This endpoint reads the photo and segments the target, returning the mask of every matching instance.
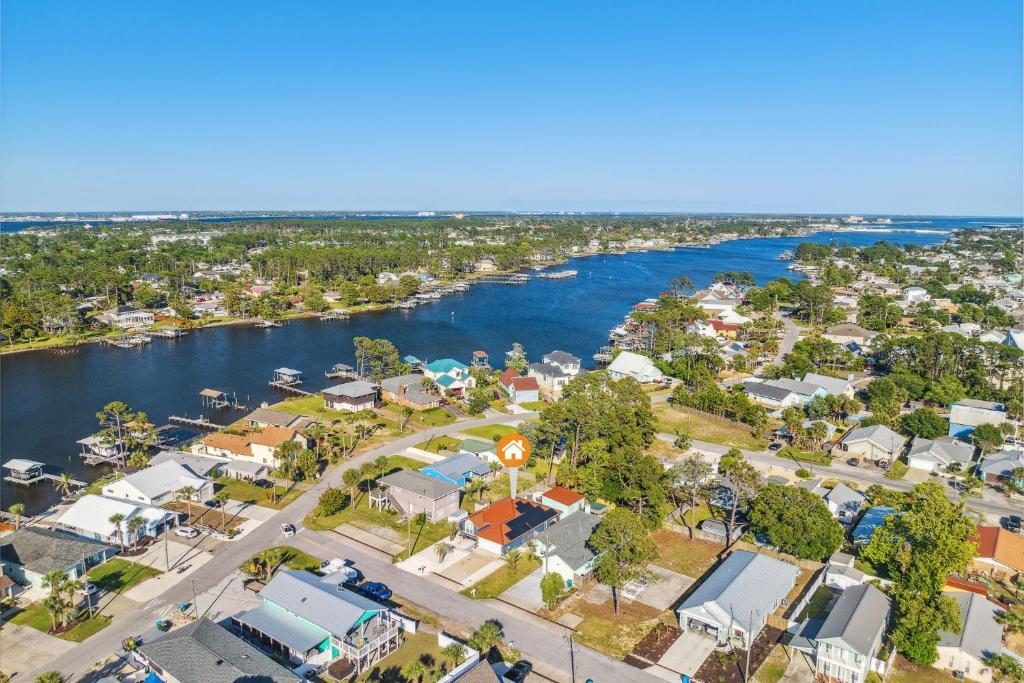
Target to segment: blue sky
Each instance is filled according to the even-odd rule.
[[[855,212],[1016,215],[1023,213],[1021,3],[1014,0],[967,2],[524,2],[262,2],[258,0],[153,2],[5,0],[2,5],[0,148],[0,208],[7,211],[163,209],[384,209]]]

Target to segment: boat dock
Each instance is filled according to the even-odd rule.
[[[332,309],[332,310],[319,314],[319,319],[321,322],[338,321],[348,320],[350,317],[349,311],[342,309]]]
[[[2,464],[3,469],[9,470],[9,474],[2,479],[13,484],[29,486],[44,481],[57,482],[63,481],[60,475],[44,472],[44,463],[23,459],[12,459]],[[86,482],[73,479],[69,479],[70,484],[79,487],[84,487],[88,485]]]
[[[358,374],[353,367],[345,364],[340,363],[325,371],[325,378],[330,379],[338,379],[342,378],[347,379],[359,379]]]
[[[273,377],[269,384],[272,387],[302,396],[312,396],[314,392],[308,392],[298,387],[302,382],[301,376],[303,372],[289,368],[283,367],[274,370]]]
[[[559,280],[575,278],[578,274],[578,271],[574,270],[565,270],[561,271],[539,273],[536,277],[551,280]]]
[[[168,421],[173,424],[197,428],[199,429],[215,431],[229,426],[212,422],[204,416],[197,418],[191,418],[180,416],[169,416]]]
[[[228,394],[228,392],[210,388],[205,388],[199,392],[204,406],[216,409],[221,409],[230,407],[239,410],[243,410],[248,407],[240,403],[235,393]]]
[[[276,320],[263,319],[259,319],[256,323],[257,327],[266,329],[282,327],[284,324],[283,322]]]
[[[143,346],[151,341],[151,337],[147,334],[136,334],[129,336],[120,336],[114,339],[105,339],[103,342],[110,346],[126,349]]]
[[[149,333],[150,335],[167,339],[173,339],[182,337],[186,335],[187,331],[176,326],[166,326],[153,330]]]
[[[515,285],[527,283],[530,279],[530,275],[522,273],[514,273],[516,274],[498,275],[488,275],[475,279],[475,283],[494,284],[511,284]]]

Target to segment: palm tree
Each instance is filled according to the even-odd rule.
[[[354,508],[356,499],[355,496],[355,491],[361,482],[362,478],[358,470],[350,468],[344,471],[342,476],[343,482],[349,489],[350,497],[350,506]]]
[[[509,569],[514,573],[517,569],[519,563],[522,559],[522,552],[518,549],[511,549],[502,554],[502,558]]]
[[[402,673],[405,678],[409,680],[421,681],[423,676],[426,672],[426,668],[418,659],[410,662],[405,665],[402,670]]]
[[[1011,609],[1002,612],[996,615],[995,620],[1004,627],[1005,634],[1024,633],[1024,611]]]
[[[376,469],[378,473],[378,477],[382,477],[386,474],[390,464],[390,459],[386,456],[380,456],[375,460],[373,464]]]
[[[178,490],[175,496],[176,500],[186,502],[188,512],[188,516],[190,523],[192,518],[191,505],[192,500],[198,492],[193,486],[185,486]]]
[[[453,667],[458,666],[465,656],[465,647],[463,644],[456,642],[452,642],[441,651],[442,656],[452,661]]]
[[[121,523],[125,520],[125,516],[120,513],[115,513],[107,519],[114,527],[114,533],[118,540],[122,551],[124,550],[123,536],[122,532]]]
[[[359,469],[360,481],[362,483],[367,483],[367,491],[369,491],[369,487],[368,482],[374,478],[374,474],[376,470],[375,466],[371,463],[363,463]],[[369,496],[368,499],[368,508],[370,504]]]
[[[8,509],[9,513],[14,516],[15,526],[16,530],[20,529],[21,518],[25,510],[24,504],[19,503],[11,505]]]
[[[63,609],[63,599],[58,595],[51,595],[43,600],[42,604],[50,616],[51,620],[51,631],[56,630],[57,620]]]
[[[455,549],[452,544],[445,542],[440,542],[435,545],[435,554],[439,562],[443,563],[446,557]]]
[[[66,572],[62,570],[53,570],[44,575],[41,583],[42,587],[49,589],[51,594],[59,596],[63,591],[64,584],[68,581],[68,576]]]
[[[73,579],[65,582],[62,588],[63,592],[67,595],[66,599],[73,607],[74,603],[74,598],[76,593],[84,590],[85,584],[81,579]]]
[[[139,540],[139,533],[141,528],[145,525],[145,521],[139,516],[135,516],[128,520],[126,526],[130,537],[129,542],[133,544],[137,544]]]
[[[227,532],[226,521],[226,503],[229,499],[229,496],[226,490],[220,490],[214,494],[214,499],[219,502],[220,506],[222,521],[222,531]]]
[[[59,671],[48,671],[36,676],[33,683],[65,683],[66,679]]]
[[[461,530],[461,525],[457,522],[449,522],[449,531],[448,535],[449,541],[454,541],[456,537],[457,537]]]
[[[53,484],[56,491],[57,491],[63,496],[67,496],[70,494],[74,487],[73,481],[71,475],[67,472],[63,472],[58,479],[54,480]]]
[[[469,646],[484,653],[500,642],[503,632],[501,624],[494,620],[488,620],[479,626],[469,640]]]

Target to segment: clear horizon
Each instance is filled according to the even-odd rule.
[[[174,211],[409,211],[872,215],[1015,217],[1024,215],[1024,77],[1021,3],[866,2],[848,6],[801,2],[755,5],[737,2],[689,5],[568,3],[524,8],[455,3],[435,7],[400,1],[386,5],[318,2],[287,5],[261,0],[235,5],[185,2],[172,5],[11,0],[0,6],[0,79],[4,105],[0,113],[0,210],[6,213],[162,211],[124,206],[175,206]],[[285,209],[202,209],[265,204]]]

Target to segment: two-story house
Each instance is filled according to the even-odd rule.
[[[885,663],[876,659],[888,622],[891,605],[888,597],[877,588],[869,584],[863,584],[850,587],[843,591],[817,632],[814,651],[817,678],[828,683],[863,683],[870,671],[884,672]]]
[[[544,355],[541,363],[531,363],[527,369],[527,376],[535,378],[541,393],[553,399],[559,398],[565,385],[572,379],[583,372],[580,365],[580,359],[564,351],[555,350]]]
[[[476,386],[476,381],[469,372],[468,366],[454,359],[445,358],[436,360],[425,365],[423,369],[424,375],[434,381],[445,395],[462,396],[470,389]]]

